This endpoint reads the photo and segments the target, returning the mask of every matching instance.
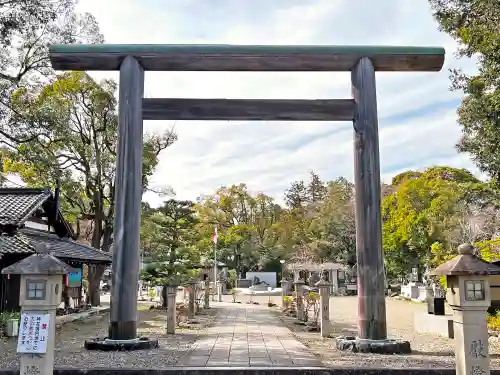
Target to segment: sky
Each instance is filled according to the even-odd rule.
[[[431,13],[427,0],[237,0],[80,0],[79,10],[91,12],[98,21],[107,43],[141,44],[246,44],[419,45],[442,46],[446,49],[445,67],[438,73],[377,73],[379,128],[382,180],[388,183],[394,175],[408,169],[421,169],[435,165],[445,165],[477,171],[467,154],[457,154],[454,147],[460,135],[456,111],[462,97],[461,92],[450,92],[449,68],[461,68],[468,72],[475,72],[474,61],[455,58],[456,44],[450,37],[439,31]],[[352,123],[334,122],[190,122],[144,121],[145,132],[159,132],[173,125],[180,139],[160,154],[158,167],[151,181],[153,187],[172,186],[178,199],[195,199],[202,194],[212,194],[218,187],[245,182],[252,193],[264,192],[281,201],[284,191],[292,181],[306,179],[310,170],[314,170],[325,181],[341,176],[353,180],[353,136]],[[146,72],[145,97],[224,98],[285,98],[308,99],[349,98],[351,90],[349,73],[316,73]],[[145,200],[156,206],[165,199],[147,192]],[[119,78],[116,72],[92,72],[95,78]]]

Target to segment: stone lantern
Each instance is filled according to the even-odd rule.
[[[56,308],[61,302],[61,296],[63,285],[63,276],[77,271],[71,267],[48,253],[41,253],[32,255],[2,270],[2,274],[20,274],[20,296],[19,303],[21,307],[21,312],[17,351],[20,355],[20,375],[26,375],[36,374],[45,375],[53,375],[55,338]]]
[[[487,311],[491,303],[490,294],[489,275],[500,275],[500,267],[483,260],[474,255],[474,247],[470,244],[461,244],[458,249],[459,255],[439,266],[429,273],[433,276],[446,276],[446,298],[453,311],[453,322],[454,338],[456,346],[455,352],[456,360],[456,375],[490,375],[490,365],[488,345]]]

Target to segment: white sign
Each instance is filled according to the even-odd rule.
[[[46,353],[50,319],[50,314],[45,314],[34,312],[23,312],[20,319],[17,352],[20,353],[37,353],[41,354]]]

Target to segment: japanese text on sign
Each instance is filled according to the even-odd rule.
[[[469,349],[469,355],[470,355],[475,358],[486,358],[487,356],[485,352],[485,346],[482,340],[475,340],[471,342]]]
[[[486,372],[481,366],[475,365],[474,364],[471,369],[470,375],[485,375],[486,373]]]
[[[47,349],[48,332],[50,320],[50,314],[44,314],[29,312],[25,312],[21,314],[17,350],[18,353],[46,353]]]
[[[27,375],[39,375],[41,372],[39,366],[33,365],[26,365],[24,369],[24,374]]]

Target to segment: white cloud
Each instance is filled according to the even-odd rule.
[[[437,163],[472,168],[472,164],[466,155],[457,155],[454,149],[460,130],[456,122],[455,108],[461,97],[460,93],[449,92],[448,67],[462,67],[469,71],[474,70],[474,61],[454,60],[455,43],[446,35],[438,32],[426,0],[411,1],[391,0],[382,1],[360,0],[353,2],[345,0],[323,0],[270,2],[266,0],[213,1],[193,0],[186,1],[164,0],[81,0],[80,8],[96,15],[108,43],[313,44],[443,45],[447,51],[445,67],[441,73],[378,73],[377,78],[382,176],[385,181],[406,168],[420,169]],[[263,191],[279,198],[290,181],[306,177],[308,170],[313,169],[327,179],[342,175],[352,177],[352,125],[344,123],[328,123],[198,122],[176,122],[179,141],[162,154],[154,183],[172,185],[180,198],[194,199],[202,193],[209,193],[222,185],[246,182],[252,191]],[[149,97],[306,98],[345,98],[350,96],[349,73],[250,73],[167,72],[146,74],[145,95]],[[145,122],[146,131],[158,130],[170,125],[165,122]],[[94,73],[98,77],[117,77],[116,73]],[[161,200],[150,194],[145,198],[154,204]]]

